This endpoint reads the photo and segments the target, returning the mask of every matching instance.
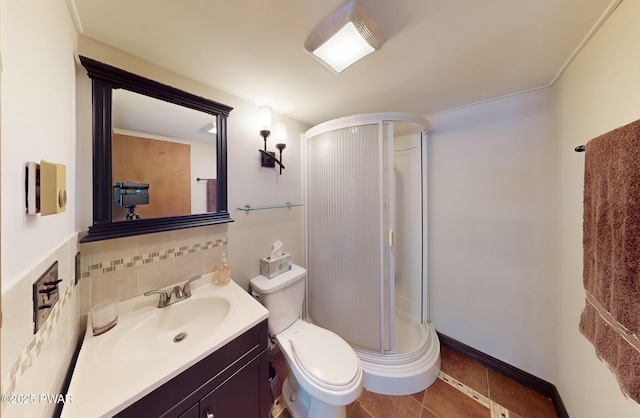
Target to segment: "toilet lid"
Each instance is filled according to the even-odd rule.
[[[352,348],[339,336],[323,328],[312,326],[306,326],[292,337],[290,341],[294,357],[301,370],[315,383],[324,387],[333,388],[346,386],[356,378],[360,366],[359,360]]]

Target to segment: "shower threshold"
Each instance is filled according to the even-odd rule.
[[[424,329],[424,337],[420,346],[415,350],[409,353],[397,354],[385,354],[373,353],[355,348],[354,349],[361,361],[363,372],[363,385],[367,391],[387,395],[408,395],[422,391],[431,385],[438,377],[440,370],[440,346],[438,337],[433,324],[420,324]]]

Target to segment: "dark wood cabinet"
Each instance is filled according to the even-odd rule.
[[[260,381],[256,378],[264,366],[263,362],[265,361],[268,369],[268,357],[260,356],[244,367],[222,384],[200,400],[200,417],[207,418],[211,413],[215,418],[238,417],[262,417],[260,409],[260,395],[261,387],[267,387],[264,381]]]
[[[199,418],[200,416],[200,412],[199,403],[195,405],[194,405],[185,412],[178,417],[180,418]]]
[[[216,418],[267,418],[271,407],[268,378],[268,359],[267,342],[268,338],[267,321],[265,320],[216,351],[119,413],[115,416],[119,418],[137,417],[188,418],[211,418],[211,414]]]

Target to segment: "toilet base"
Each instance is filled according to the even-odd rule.
[[[346,418],[346,410],[345,406],[337,406],[326,404],[310,397],[300,388],[296,380],[290,374],[283,383],[282,392],[282,396],[285,402],[287,409],[294,418]]]

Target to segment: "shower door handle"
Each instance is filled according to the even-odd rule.
[[[389,247],[392,247],[393,245],[394,236],[394,232],[393,230],[389,230],[388,239]]]

